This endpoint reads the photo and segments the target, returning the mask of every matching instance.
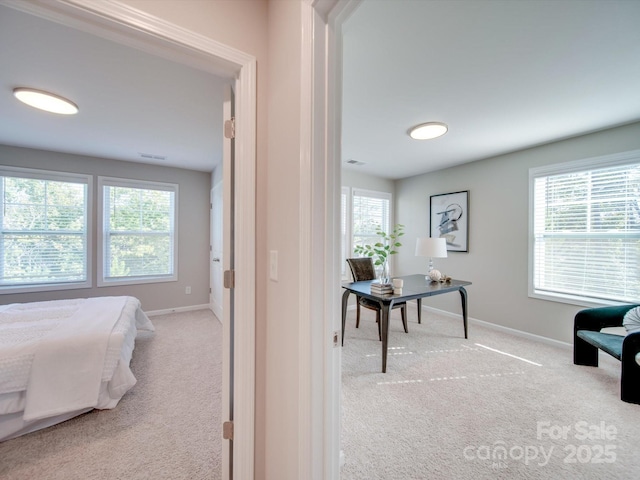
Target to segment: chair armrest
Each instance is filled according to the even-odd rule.
[[[621,399],[626,402],[640,404],[640,366],[636,357],[640,350],[640,330],[627,334],[623,342],[621,364]]]
[[[626,313],[637,305],[624,305],[610,306],[590,308],[579,311],[575,316],[574,321],[574,333],[580,330],[585,330],[598,331],[603,328],[608,327],[613,327],[622,326],[623,319]]]

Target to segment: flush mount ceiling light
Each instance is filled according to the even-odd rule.
[[[429,122],[422,124],[418,125],[412,128],[408,132],[411,138],[419,140],[433,139],[439,137],[443,135],[448,131],[448,127],[446,124],[439,122]]]
[[[30,88],[18,87],[13,90],[14,96],[22,102],[32,107],[53,113],[68,115],[76,114],[79,110],[77,105],[69,100],[57,95],[47,92]]]

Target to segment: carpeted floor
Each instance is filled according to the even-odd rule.
[[[221,479],[221,343],[222,331],[220,323],[209,310],[183,313],[151,317],[157,331],[154,336],[137,340],[131,365],[138,382],[113,410],[96,410],[53,427],[0,443],[0,480],[37,480],[190,479]]]
[[[355,330],[355,312],[349,313],[343,351],[342,446],[344,456],[342,480],[493,479],[640,479],[640,406],[623,402],[619,398],[620,363],[601,353],[599,369],[572,365],[572,349],[552,346],[471,324],[468,341],[464,339],[461,319],[425,312],[422,325],[417,325],[415,303],[409,309],[409,335],[403,332],[398,311],[393,313],[390,331],[390,347],[386,374],[381,374],[381,344],[377,339],[374,312],[364,311],[360,329]]]
[[[495,479],[634,479],[640,477],[640,406],[619,401],[619,362],[601,354],[599,368],[573,366],[571,349],[554,347],[471,324],[469,340],[464,340],[461,320],[425,312],[422,326],[415,323],[415,307],[410,309],[409,335],[403,332],[397,312],[393,313],[387,374],[381,374],[381,348],[372,312],[365,312],[361,327],[356,331],[353,311],[349,315],[343,351],[342,444],[345,462],[342,468],[342,480]],[[0,480],[151,479],[221,479],[220,384],[221,373],[220,324],[207,310],[151,318],[157,330],[155,337],[138,340],[131,367],[139,381],[114,410],[94,411],[54,427],[0,443]]]

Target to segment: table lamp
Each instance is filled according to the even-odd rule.
[[[447,250],[445,238],[420,237],[417,238],[415,254],[417,256],[429,257],[428,274],[433,270],[433,258],[447,258]]]

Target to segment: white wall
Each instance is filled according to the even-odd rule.
[[[210,174],[187,170],[113,160],[0,145],[0,164],[13,166],[93,175],[94,180],[93,199],[93,230],[92,246],[94,254],[92,261],[93,288],[1,295],[0,300],[1,304],[111,295],[132,295],[140,300],[144,310],[151,311],[209,304],[209,204]],[[179,184],[178,239],[178,281],[124,286],[96,287],[97,257],[97,179],[99,175],[106,176],[172,183]],[[185,294],[185,286],[191,286],[191,294]]]
[[[584,307],[528,298],[528,169],[533,167],[626,151],[640,148],[640,123],[628,125],[435,172],[396,181],[396,207],[397,221],[406,225],[407,243],[414,242],[417,236],[429,236],[429,196],[469,189],[469,253],[451,252],[446,259],[434,259],[437,268],[452,277],[474,282],[467,289],[469,296],[469,315],[474,318],[568,343],[572,341],[573,316]],[[460,301],[457,295],[442,295],[426,299],[423,304],[460,314]],[[412,247],[400,251],[397,265],[401,274],[416,273],[414,253]]]

